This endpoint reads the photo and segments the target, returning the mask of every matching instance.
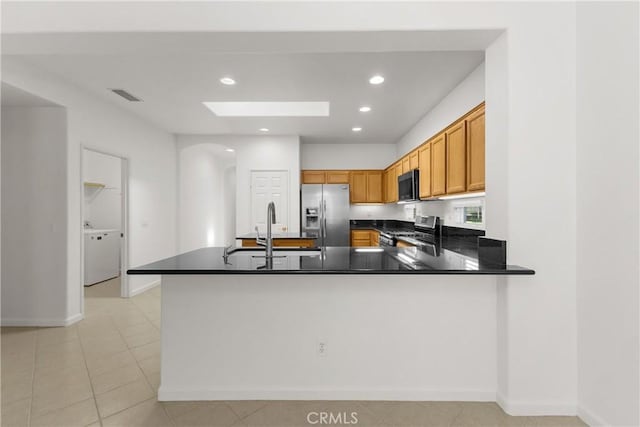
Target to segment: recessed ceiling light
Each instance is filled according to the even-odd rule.
[[[218,116],[223,117],[325,117],[329,116],[329,111],[330,103],[325,101],[319,102],[203,102],[203,104]]]
[[[352,130],[354,132],[359,132],[363,129],[360,127],[353,127]]]
[[[236,150],[229,148],[225,149],[226,152],[233,152]]]
[[[264,132],[269,132],[269,129],[267,128],[260,128],[259,131]]]
[[[370,84],[377,85],[383,83],[385,79],[384,78],[383,76],[379,75],[373,75],[369,80]]]
[[[371,107],[367,106],[363,106],[359,108],[359,111],[362,112],[369,112],[371,111]]]
[[[224,77],[220,79],[220,82],[225,85],[235,85],[236,83],[236,82],[233,78],[229,77]]]

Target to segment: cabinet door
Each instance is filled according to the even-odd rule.
[[[393,202],[397,202],[399,198],[398,189],[398,178],[403,172],[403,167],[402,162],[398,162],[396,165],[395,169],[394,180],[393,184],[394,190],[393,195],[394,193],[394,198]]]
[[[431,196],[431,143],[426,143],[418,149],[419,175],[419,198],[427,198]]]
[[[370,233],[371,245],[374,246],[379,246],[379,232],[374,230],[373,229]]]
[[[326,172],[326,184],[349,184],[349,171],[340,171],[330,170]]]
[[[402,164],[402,173],[405,173],[410,171],[410,159],[408,155],[404,157],[401,162]]]
[[[301,180],[303,184],[324,184],[326,177],[325,171],[303,170]]]
[[[414,247],[414,245],[408,243],[403,241],[398,241],[396,245],[398,247]]]
[[[465,121],[463,120],[453,126],[446,131],[446,174],[447,178],[446,183],[446,188],[447,194],[464,192],[466,189],[466,146]]]
[[[371,244],[370,234],[370,230],[351,230],[351,246],[370,246]]]
[[[430,142],[431,148],[431,195],[434,196],[442,195],[446,193],[446,150],[445,135],[441,133]]]
[[[409,154],[409,158],[410,170],[418,169],[419,167],[419,155],[418,150],[416,150]]]
[[[350,203],[367,203],[367,171],[350,171]]]
[[[385,202],[390,203],[394,202],[394,186],[395,172],[395,168],[396,167],[392,166],[391,167],[387,169],[386,185],[387,193],[387,198]]]
[[[467,160],[466,179],[467,191],[480,190],[485,189],[485,115],[484,106],[466,118],[466,138]]]
[[[367,174],[367,194],[366,201],[372,203],[380,203],[383,201],[382,196],[382,171],[368,171]]]
[[[382,172],[382,199],[383,203],[387,203],[388,201],[388,169]]]

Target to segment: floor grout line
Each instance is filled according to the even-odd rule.
[[[102,426],[102,420],[99,409],[97,403],[97,398],[91,377],[88,367],[84,345],[82,341],[82,336],[81,338],[80,334],[78,330],[78,338],[80,342],[81,352],[82,350],[82,356],[87,375],[91,389],[93,400],[97,415],[100,426]]]
[[[35,394],[35,378],[36,362],[38,334],[38,329],[34,333],[34,340],[32,361],[31,378],[31,392],[29,409],[27,419],[27,425],[29,426],[31,425],[32,417],[33,406]]]

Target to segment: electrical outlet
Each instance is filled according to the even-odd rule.
[[[317,348],[318,356],[321,357],[326,357],[327,355],[328,347],[326,341],[319,341],[318,344]]]

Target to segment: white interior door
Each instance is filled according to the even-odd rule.
[[[273,233],[279,233],[288,231],[289,225],[289,177],[288,171],[276,170],[278,171],[251,171],[251,214],[252,228],[257,226],[262,234],[266,231],[266,218],[267,206],[269,202],[273,201],[276,208],[276,224],[272,225],[272,229]]]

